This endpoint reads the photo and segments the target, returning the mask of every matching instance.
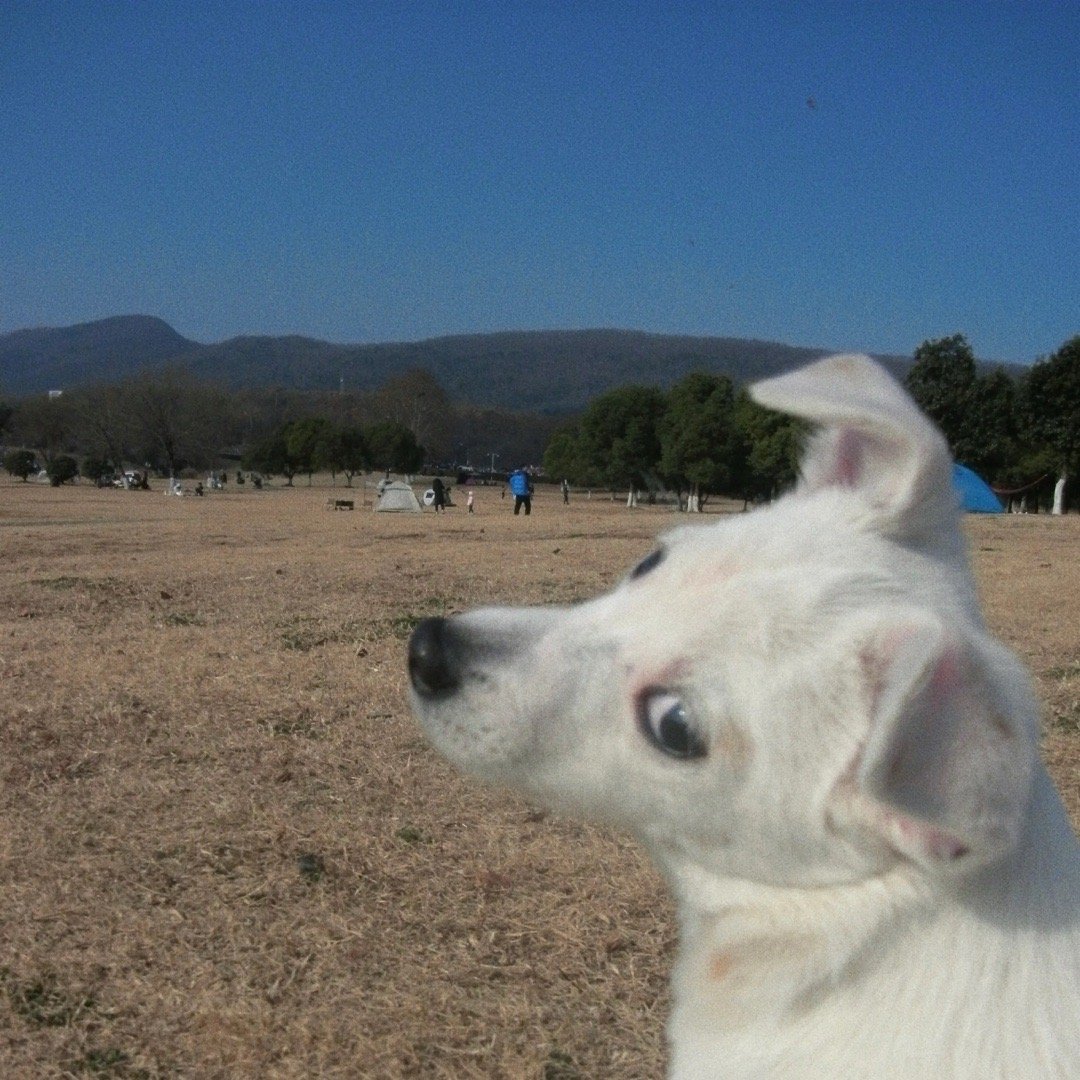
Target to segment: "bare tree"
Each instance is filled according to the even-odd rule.
[[[123,472],[125,461],[130,458],[135,426],[131,395],[125,386],[114,384],[95,384],[71,392],[71,405],[82,446],[87,451],[101,453],[117,472]]]
[[[70,399],[65,396],[36,395],[18,402],[10,425],[12,440],[38,452],[47,464],[60,454],[74,449],[76,426]]]
[[[445,391],[434,377],[426,370],[412,369],[399,376],[389,379],[374,393],[372,402],[375,421],[394,421],[410,430],[419,444],[425,447],[429,458],[444,456],[446,447],[451,443],[454,418],[451,403]]]
[[[140,376],[124,385],[124,392],[129,395],[135,427],[147,452],[162,469],[174,474],[186,467],[206,467],[215,461],[219,453],[223,434],[231,427],[229,397],[214,384],[200,380],[182,368],[171,367],[155,373]]]

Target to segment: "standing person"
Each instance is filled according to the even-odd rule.
[[[561,490],[564,504],[569,504],[569,498],[570,488],[567,479],[563,478],[561,485]]]
[[[510,475],[508,483],[510,491],[514,496],[514,516],[518,514],[523,505],[527,517],[531,512],[531,498],[533,491],[533,486],[530,478],[523,467],[519,467]]]
[[[443,480],[438,475],[432,480],[433,504],[436,513],[445,510],[446,500],[446,492]]]
[[[469,514],[474,514],[474,492],[471,490],[469,490],[467,498],[467,510]]]

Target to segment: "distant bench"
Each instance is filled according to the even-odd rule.
[[[327,508],[335,510],[346,510],[350,511],[354,510],[354,500],[348,499],[337,499],[331,498],[327,500]]]

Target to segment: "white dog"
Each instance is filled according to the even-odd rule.
[[[757,401],[817,423],[797,490],[764,509],[713,525],[677,529],[610,594],[569,609],[488,609],[420,624],[409,647],[414,706],[434,745],[462,768],[563,809],[629,829],[646,843],[677,898],[682,924],[669,1033],[672,1078],[820,1077],[828,1080],[1080,1077],[1080,857],[1064,809],[1037,754],[1037,708],[1018,659],[985,630],[965,554],[947,444],[890,376],[867,358],[841,355],[754,386]]]

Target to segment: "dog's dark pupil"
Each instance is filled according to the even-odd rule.
[[[663,560],[665,552],[663,548],[658,548],[643,559],[632,571],[630,576],[635,579],[640,577],[652,570]]]
[[[679,757],[696,757],[704,754],[704,749],[689,726],[681,705],[676,705],[669,709],[660,720],[658,736],[660,743],[669,754]]]
[[[685,720],[677,710],[672,709],[662,718],[660,728],[660,737],[663,744],[670,752],[684,754],[689,746],[689,733]]]

